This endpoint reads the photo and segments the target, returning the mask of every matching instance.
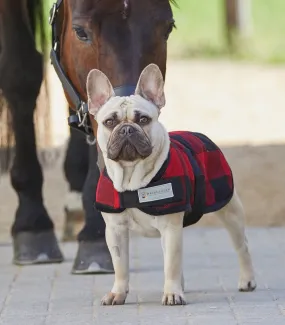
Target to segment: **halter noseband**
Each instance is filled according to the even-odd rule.
[[[57,16],[60,8],[63,3],[63,0],[57,0],[57,2],[53,4],[52,8],[50,10],[49,23],[52,29],[52,48],[50,54],[51,64],[53,65],[56,72],[62,84],[63,88],[68,95],[70,99],[74,106],[76,113],[69,116],[68,121],[69,126],[83,132],[88,135],[93,135],[93,131],[90,120],[88,112],[88,104],[82,100],[80,95],[71,82],[65,73],[60,63],[60,36],[58,30],[58,23]],[[135,92],[135,86],[131,85],[124,85],[119,87],[114,88],[115,96],[129,96]]]

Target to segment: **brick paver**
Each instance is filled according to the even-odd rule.
[[[55,265],[19,267],[11,265],[11,245],[0,245],[0,325],[7,325],[95,325],[105,325],[109,324],[120,325],[160,325],[238,325],[260,324],[265,325],[285,325],[285,272],[285,237],[283,228],[274,229],[252,228],[247,230],[256,272],[258,287],[254,293],[238,293],[237,288],[238,269],[236,257],[227,234],[223,229],[203,228],[189,228],[184,231],[184,272],[185,276],[187,305],[182,307],[166,307],[160,305],[163,276],[162,256],[159,239],[133,238],[130,243],[131,255],[131,269],[130,292],[125,306],[106,307],[100,305],[100,299],[111,287],[114,275],[76,276],[70,274],[71,265],[76,249],[75,243],[67,243],[62,245],[66,258],[66,263]]]

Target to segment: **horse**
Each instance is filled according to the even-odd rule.
[[[61,82],[70,108],[68,120],[71,132],[64,164],[64,171],[71,193],[82,193],[82,200],[85,216],[85,225],[77,236],[78,247],[72,270],[72,274],[99,273],[113,273],[113,267],[105,239],[105,224],[100,212],[94,208],[94,198],[100,170],[97,163],[100,156],[96,143],[97,123],[89,116],[87,108],[86,79],[89,71],[95,67],[106,74],[114,87],[117,96],[127,96],[134,92],[136,83],[142,70],[150,63],[157,63],[165,79],[167,54],[167,41],[175,25],[171,4],[176,4],[174,0],[57,0],[51,7],[49,21],[52,33],[51,61]],[[36,37],[40,37],[42,50],[45,54],[46,46],[44,4],[45,0],[0,0],[0,15],[1,19],[0,36],[0,83],[1,95],[5,100],[2,110],[7,107],[12,118],[8,131],[14,131],[14,153],[10,171],[11,185],[17,194],[19,202],[11,231],[14,255],[13,260],[15,264],[21,265],[45,263],[61,263],[64,259],[55,235],[53,222],[44,204],[42,193],[43,180],[42,169],[37,156],[35,130],[33,117],[36,107],[36,101],[44,78],[43,71],[45,56],[37,50]],[[9,140],[4,146],[9,146]],[[5,153],[7,159],[9,150]]]

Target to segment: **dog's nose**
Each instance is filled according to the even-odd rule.
[[[133,127],[129,125],[126,125],[122,127],[120,131],[120,134],[125,135],[125,136],[133,134],[135,131],[134,127]]]

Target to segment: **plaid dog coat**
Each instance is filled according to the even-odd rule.
[[[209,138],[202,134],[198,133],[182,131],[178,131],[169,133],[171,143],[168,157],[159,171],[147,187],[134,191],[127,191],[119,194],[115,189],[112,182],[107,174],[106,169],[101,173],[97,187],[95,203],[96,208],[100,211],[108,213],[121,213],[127,208],[137,208],[146,213],[155,216],[175,213],[185,211],[183,227],[191,225],[199,221],[204,214],[219,210],[227,204],[232,197],[234,188],[232,172],[222,152]]]

